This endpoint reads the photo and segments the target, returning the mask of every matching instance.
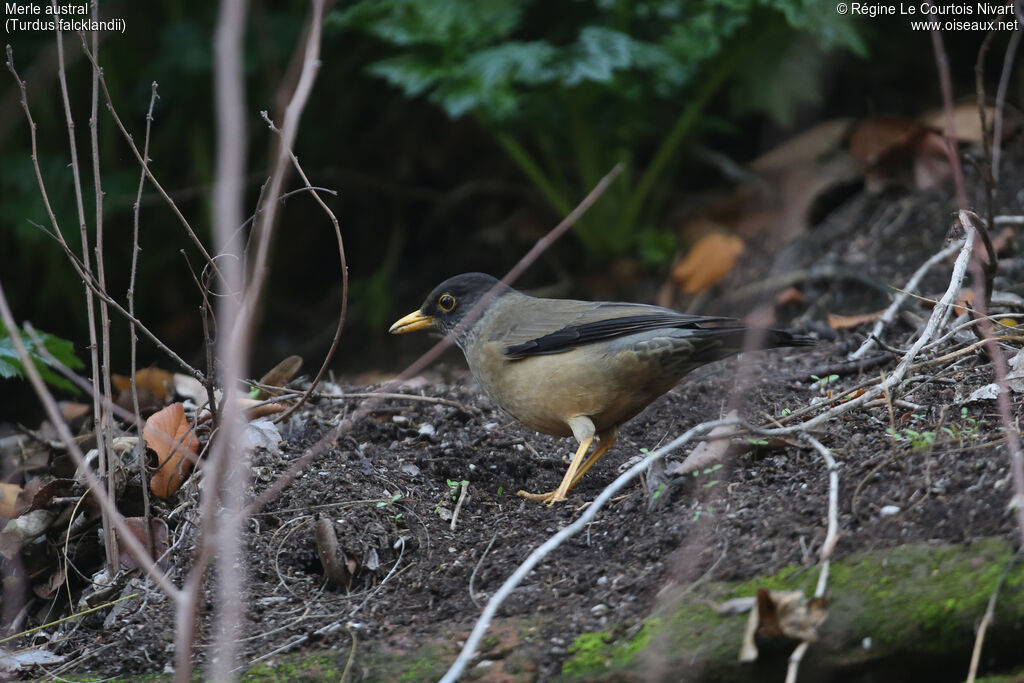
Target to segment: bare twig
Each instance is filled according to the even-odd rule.
[[[342,297],[338,323],[330,346],[321,366],[301,398],[287,411],[274,421],[280,423],[287,419],[307,401],[319,383],[325,373],[338,345],[343,327],[346,319],[349,289],[349,279],[347,262],[342,235],[337,217],[324,201],[310,182],[293,151],[289,147],[287,151],[296,171],[315,200],[327,215],[333,226],[338,246],[342,280]],[[265,111],[261,114],[272,130],[280,136],[281,133]],[[285,142],[282,137],[281,144]]]
[[[1004,569],[991,594],[984,614],[977,631],[973,649],[966,683],[975,683],[983,645],[988,626],[993,622],[995,606],[1001,589],[1010,571],[1020,559],[1020,554],[1015,554],[1008,560]]]
[[[450,530],[454,532],[456,528],[458,517],[468,492],[468,481],[464,480],[460,482],[460,494],[453,512],[452,519],[450,525]]]
[[[75,135],[75,125],[71,111],[66,75],[62,33],[58,23],[55,28],[58,60],[58,74],[68,133],[73,183],[80,230],[83,270],[92,278],[91,258],[89,252],[89,240],[85,215],[81,175]],[[114,482],[107,475],[107,455],[109,446],[106,417],[99,395],[93,394],[93,429],[97,439],[99,467],[99,476],[108,480],[108,486]],[[87,320],[90,342],[90,356],[93,387],[100,387],[103,368],[99,362],[100,346],[97,341],[95,306],[93,294],[87,285],[85,289]],[[112,569],[118,565],[114,534],[108,533],[103,536],[107,566]],[[69,251],[59,227],[54,223],[53,227],[55,236]],[[102,517],[103,527],[110,530],[110,521],[104,511]],[[101,203],[97,202],[97,220],[102,216]],[[97,240],[100,234],[100,226],[97,221]],[[98,240],[97,258],[101,250]],[[107,350],[110,346],[105,343],[102,349]],[[51,6],[56,7],[55,0],[51,0]],[[27,98],[24,102],[27,112]],[[97,175],[96,183],[100,183]]]
[[[133,222],[132,255],[129,284],[127,292],[128,312],[135,317],[134,292],[138,267],[140,220],[140,207],[145,181],[145,173],[141,172],[135,201],[133,205]],[[148,477],[141,439],[135,449],[135,455],[142,484],[144,531],[148,549],[153,550],[154,546],[149,522],[151,513],[150,509],[149,488],[146,484]],[[141,417],[136,378],[138,334],[134,324],[130,324],[130,388],[136,424],[141,422]],[[153,113],[157,97],[157,84],[154,80],[151,85],[151,98],[146,117],[145,135],[142,155],[148,160]]]
[[[218,576],[215,652],[207,674],[213,680],[229,680],[236,664],[238,636],[241,627],[244,577],[241,567],[241,538],[244,515],[244,494],[248,481],[248,468],[239,459],[238,439],[244,427],[238,397],[238,380],[246,375],[251,339],[249,333],[231,334],[245,318],[245,276],[237,227],[243,220],[242,208],[246,159],[246,128],[243,64],[243,42],[247,12],[246,0],[225,0],[221,5],[214,39],[215,103],[217,130],[217,149],[213,204],[213,223],[216,252],[225,256],[221,284],[224,295],[217,300],[217,318],[221,329],[230,333],[217,335],[216,352],[222,374],[220,378],[224,392],[217,438],[213,440],[207,475],[209,480],[204,488],[201,503],[204,543],[191,574],[200,576],[210,551],[215,551]],[[179,628],[188,620],[194,624],[197,615],[201,582],[189,583],[186,599],[179,607]],[[175,679],[181,683],[191,680],[190,654],[193,643],[190,638],[186,643],[177,642]],[[265,258],[252,266],[263,270],[266,264]],[[231,294],[242,292],[241,299]]]
[[[125,127],[116,111],[105,80],[103,69],[99,65],[95,56],[87,45],[82,34],[82,45],[83,51],[97,72],[100,85],[104,95],[107,107],[123,137],[130,147],[146,176],[177,218],[194,244],[213,269],[219,274],[219,270],[200,239],[174,201],[155,177],[150,169],[148,160],[137,147],[132,136]]]
[[[474,568],[473,572],[471,573],[468,585],[468,592],[472,602],[479,610],[480,606],[474,591],[474,585],[476,577],[483,563],[491,549],[501,530],[497,530],[494,534],[491,539]]]
[[[826,536],[820,551],[820,570],[814,596],[821,599],[826,595],[830,566],[830,559],[838,538],[838,493],[839,487],[838,466],[829,449],[812,436],[808,434],[802,434],[801,438],[817,450],[824,460],[829,474],[828,509],[827,517],[828,521]],[[796,683],[800,663],[811,643],[808,639],[799,644],[789,658],[786,679],[786,683]]]
[[[955,253],[962,247],[962,241],[957,241],[948,245],[925,261],[914,273],[901,291],[899,291],[883,314],[875,323],[869,335],[857,350],[847,357],[852,360],[859,359],[865,356],[877,343],[885,326],[891,324],[911,292],[917,289],[920,282],[930,269]]]
[[[95,208],[95,250],[97,283],[100,290],[107,292],[104,259],[103,193],[98,134],[99,69],[94,63],[92,72],[90,117],[89,122]],[[96,432],[100,476],[106,478],[108,495],[112,500],[116,500],[116,486],[113,441],[113,423],[109,411],[103,410],[100,414],[100,429]],[[110,360],[110,318],[107,303],[101,298],[99,305],[102,342],[100,372],[103,394],[108,400],[112,399]],[[119,556],[116,537],[113,533],[104,537],[109,567],[119,567]],[[93,56],[98,55],[98,31],[91,31]],[[99,21],[98,9],[99,0],[93,0],[91,4],[93,21]]]

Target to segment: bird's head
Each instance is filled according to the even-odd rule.
[[[466,316],[475,310],[478,304],[493,290],[489,301],[480,309],[475,311],[476,320],[493,301],[511,289],[493,277],[482,273],[467,273],[450,278],[437,286],[426,298],[420,309],[401,318],[392,325],[389,331],[393,334],[401,334],[423,329],[432,329],[445,334],[452,334],[460,347],[475,320],[467,320]]]

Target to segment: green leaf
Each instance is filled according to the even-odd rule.
[[[417,97],[438,83],[449,71],[441,65],[418,56],[406,54],[379,61],[369,67],[369,72],[384,79],[389,83],[402,89],[405,95],[410,98]]]
[[[69,381],[55,372],[51,367],[49,361],[43,357],[39,350],[39,344],[26,332],[19,333],[19,338],[44,381],[51,386],[77,394],[81,392]],[[47,333],[35,331],[44,349],[57,361],[71,369],[82,369],[84,365],[74,352],[73,343]],[[11,339],[5,328],[0,328],[0,378],[9,379],[17,377],[24,377],[24,367]]]

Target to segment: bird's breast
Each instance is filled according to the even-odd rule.
[[[655,398],[672,386],[678,378],[666,378],[661,370],[651,374],[651,364],[630,351],[610,350],[607,346],[597,345],[578,348],[566,353],[533,356],[511,361],[504,354],[505,346],[499,342],[478,341],[466,354],[471,371],[490,398],[504,410],[535,431],[560,436],[569,436],[573,434],[567,422],[570,417],[590,416],[599,432],[620,424],[636,414]]]

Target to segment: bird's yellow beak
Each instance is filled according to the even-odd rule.
[[[393,334],[401,334],[427,328],[433,327],[435,321],[433,316],[425,315],[418,310],[403,317],[397,321],[390,327],[389,332]]]

